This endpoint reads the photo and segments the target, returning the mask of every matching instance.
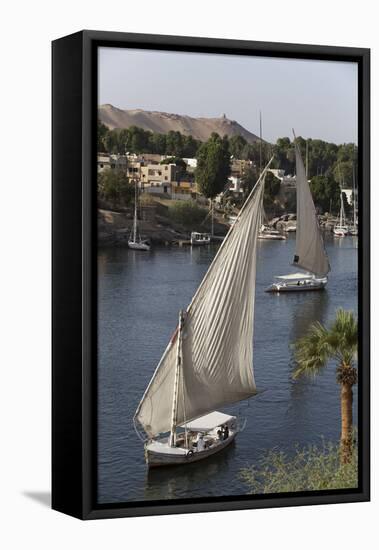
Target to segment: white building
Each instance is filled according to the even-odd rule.
[[[242,180],[241,178],[235,176],[231,176],[227,179],[230,183],[229,190],[232,192],[236,194],[241,194],[243,193]]]

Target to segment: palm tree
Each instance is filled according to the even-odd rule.
[[[293,375],[294,379],[304,375],[315,377],[332,359],[337,360],[336,379],[341,388],[341,437],[340,441],[341,453],[341,463],[350,462],[352,451],[352,411],[353,395],[352,388],[357,382],[357,369],[353,366],[357,351],[358,333],[357,322],[352,312],[339,309],[332,325],[328,329],[318,322],[312,324],[307,334],[295,343],[295,358],[298,365]]]

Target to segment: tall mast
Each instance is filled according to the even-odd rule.
[[[260,110],[259,114],[260,118],[260,160],[259,171],[259,175],[261,175],[262,169],[262,115]]]
[[[214,234],[214,206],[213,199],[211,199],[211,235],[213,238]]]
[[[134,212],[133,231],[133,242],[136,242],[137,238],[137,180],[135,180],[135,203]]]
[[[169,445],[174,448],[176,441],[177,414],[178,395],[179,385],[180,370],[182,361],[181,352],[182,331],[183,323],[183,312],[184,311],[180,310],[179,315],[179,320],[177,342],[177,346],[176,365],[174,383],[171,420],[171,427],[169,441]]]
[[[340,200],[341,204],[340,213],[340,225],[343,226],[345,222],[345,215],[344,210],[343,197],[342,190],[341,188],[340,195]]]
[[[356,194],[355,175],[355,165],[353,162],[353,217],[354,229],[356,226]]]
[[[340,226],[344,225],[344,220],[345,214],[343,204],[342,190],[341,175],[341,169],[339,163],[338,166],[338,178],[340,186],[340,204],[341,202],[340,209]]]

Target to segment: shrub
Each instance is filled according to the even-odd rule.
[[[247,485],[249,489],[249,494],[263,494],[334,489],[354,488],[358,486],[358,465],[357,446],[354,445],[352,460],[347,464],[340,465],[340,448],[338,444],[323,442],[320,446],[312,445],[303,449],[296,447],[292,456],[287,455],[281,451],[271,450],[260,460],[257,467],[253,466],[245,468],[240,471],[240,477]]]
[[[186,202],[182,201],[172,201],[172,204],[169,205],[168,215],[171,220],[188,228],[192,228],[197,226],[204,221],[206,217],[208,212],[203,208],[199,207],[195,202],[191,201]]]

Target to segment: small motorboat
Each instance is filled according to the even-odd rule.
[[[211,240],[211,235],[208,233],[191,232],[191,245],[205,245],[210,244]]]
[[[264,225],[262,225],[258,235],[258,239],[263,240],[286,240],[286,236],[282,235],[278,230],[273,229],[268,226]]]

